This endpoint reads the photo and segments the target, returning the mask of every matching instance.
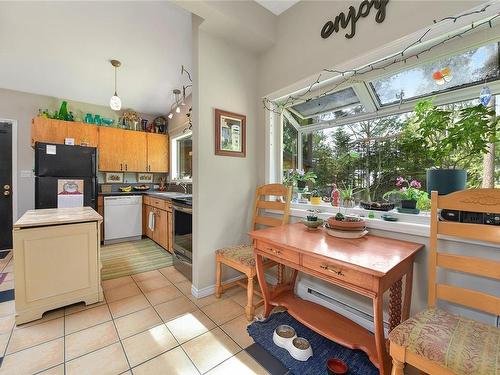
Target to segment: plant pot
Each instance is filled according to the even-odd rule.
[[[342,206],[348,208],[353,208],[355,206],[355,202],[354,199],[346,199],[342,200]]]
[[[430,195],[432,191],[438,191],[439,195],[445,195],[457,191],[464,190],[466,186],[467,176],[467,171],[460,169],[429,169],[426,171],[427,181],[427,191]]]
[[[417,204],[417,201],[415,200],[401,200],[401,207],[407,209],[415,209]]]
[[[311,197],[310,200],[311,204],[314,205],[320,205],[321,203],[321,197]]]
[[[306,181],[297,181],[297,187],[301,190],[303,190],[306,186]]]

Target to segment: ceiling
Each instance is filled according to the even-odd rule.
[[[254,0],[259,4],[273,13],[278,16],[279,15],[287,10],[300,1],[301,0]]]
[[[114,91],[114,74],[109,59],[119,59],[123,65],[118,71],[118,95],[122,98],[123,107],[153,115],[167,113],[173,100],[172,90],[187,83],[187,77],[181,77],[181,64],[191,70],[192,61],[191,13],[169,2],[0,2],[0,87],[15,90],[107,106]]]

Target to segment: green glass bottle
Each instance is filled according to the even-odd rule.
[[[59,111],[58,118],[62,120],[66,120],[68,116],[67,103],[68,102],[64,101],[62,103]]]

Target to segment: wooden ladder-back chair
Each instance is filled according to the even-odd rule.
[[[254,289],[254,281],[256,278],[256,270],[254,253],[252,244],[243,244],[220,249],[216,251],[216,288],[215,292],[217,299],[227,289],[237,285],[247,289],[247,304],[245,310],[246,316],[249,321],[253,320],[255,308],[263,304],[262,300],[255,304],[253,302],[253,295],[256,294],[262,297],[261,292]],[[253,215],[253,230],[258,229],[259,226],[280,226],[288,223],[289,214],[291,199],[291,188],[280,184],[269,184],[258,187],[256,191]],[[222,281],[222,266],[223,264],[239,271],[245,274],[247,278],[246,282],[239,280],[223,284]],[[261,211],[266,209],[277,211],[282,214],[281,218],[261,215]],[[282,279],[283,267],[278,267],[278,280]],[[277,265],[274,262],[268,261],[265,266],[267,268]],[[266,200],[266,197],[271,197],[271,200]],[[274,198],[282,198],[279,201]]]
[[[437,281],[437,269],[441,268],[500,281],[500,262],[494,260],[470,256],[456,255],[449,252],[440,252],[438,248],[438,234],[457,238],[486,241],[500,244],[500,226],[494,225],[444,221],[438,220],[439,210],[443,209],[481,213],[500,214],[500,189],[471,189],[440,196],[434,191],[431,195],[432,207],[429,258],[428,308],[395,328],[390,334],[390,351],[393,361],[392,375],[402,375],[405,362],[429,374],[448,375],[452,374],[465,375],[499,375],[500,329],[463,317],[451,314],[436,307],[437,300],[442,300],[494,315],[500,315],[500,297],[482,292],[446,284],[442,284]],[[500,258],[500,249],[493,249],[496,253]]]

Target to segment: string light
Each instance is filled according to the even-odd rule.
[[[355,69],[351,69],[343,71],[336,69],[323,69],[314,82],[312,82],[306,90],[300,94],[290,95],[280,103],[276,103],[267,98],[262,99],[264,109],[273,113],[281,114],[284,109],[298,101],[309,101],[315,99],[319,99],[332,93],[340,86],[351,80],[354,76],[358,76],[369,72],[383,70],[397,63],[405,62],[414,57],[417,59],[422,55],[455,39],[461,38],[473,30],[487,24],[492,29],[492,21],[500,17],[500,13],[498,13],[486,21],[470,25],[471,27],[448,37],[416,53],[405,56],[407,51],[413,47],[422,44],[424,39],[433,29],[429,28],[416,40],[399,52],[382,59],[377,62]],[[336,74],[341,76],[340,81],[332,87],[325,91],[313,97],[304,98],[314,91],[317,86],[321,83],[321,79],[325,73],[332,74]],[[473,11],[456,16],[446,17],[438,21],[434,20],[434,24],[451,20],[455,23],[458,19],[485,12],[491,5],[490,3],[479,10]],[[271,108],[276,106],[278,109]]]

